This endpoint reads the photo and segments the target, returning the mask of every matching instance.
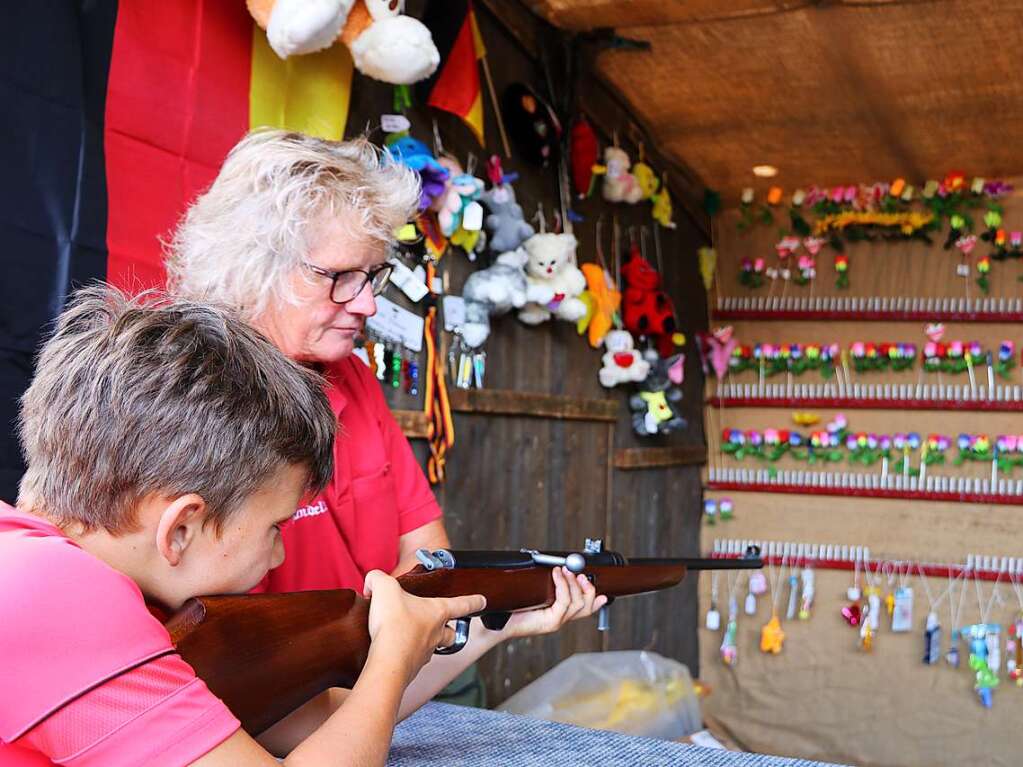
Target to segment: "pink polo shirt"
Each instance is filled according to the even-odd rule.
[[[283,565],[271,571],[258,590],[277,592],[339,588],[362,589],[366,573],[376,568],[390,573],[398,564],[399,537],[441,517],[442,513],[409,444],[388,407],[380,383],[361,359],[352,355],[327,372],[328,397],[339,423],[335,446],[335,471],[333,479],[321,494],[299,510],[282,532],[286,555]]]
[[[175,652],[166,629],[147,609],[142,593],[131,579],[89,554],[51,524],[0,503],[0,767],[61,764],[75,767],[124,766],[176,767],[189,765],[238,730],[239,722]]]

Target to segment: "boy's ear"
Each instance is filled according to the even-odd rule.
[[[199,494],[190,493],[168,500],[159,517],[156,536],[156,544],[161,555],[173,568],[181,562],[184,552],[200,533],[206,516],[207,509],[205,501]]]

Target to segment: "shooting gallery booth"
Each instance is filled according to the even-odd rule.
[[[2,125],[0,376],[0,764],[263,764],[268,753],[296,764],[878,765],[1015,764],[1021,747],[1013,713],[1023,700],[1023,554],[1012,519],[1023,504],[1023,180],[1021,0],[835,0],[831,2],[594,0],[93,0],[49,0],[19,9],[0,75],[8,106]],[[310,481],[289,497],[271,469],[284,461],[309,466]],[[233,415],[196,439],[188,424],[222,406]],[[485,594],[486,608],[450,602],[444,615],[414,597],[461,598]],[[136,516],[78,515],[74,507],[106,500]],[[274,504],[254,566],[257,535],[236,520],[265,518]],[[177,443],[197,445],[190,460],[175,460]],[[32,583],[33,608],[17,598]]]

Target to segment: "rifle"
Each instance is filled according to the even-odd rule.
[[[366,662],[370,643],[368,628],[369,601],[352,590],[340,589],[290,593],[196,597],[187,601],[165,624],[178,651],[215,695],[222,699],[248,732],[257,735],[329,687],[352,687]],[[660,590],[678,584],[689,570],[762,568],[757,547],[750,547],[741,559],[630,559],[603,549],[600,540],[588,540],[584,552],[419,550],[419,565],[397,579],[404,590],[419,597],[446,597],[479,593],[487,598],[486,610],[479,614],[486,628],[501,630],[513,612],[551,606],[555,598],[550,568],[564,565],[574,573],[584,573],[609,602],[600,612],[598,629],[608,629],[608,607],[613,598]],[[436,651],[442,655],[459,651],[468,639],[469,616],[456,622],[454,644]]]

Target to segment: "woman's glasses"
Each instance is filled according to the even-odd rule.
[[[380,296],[388,284],[393,271],[393,264],[385,263],[369,269],[355,269],[340,271],[327,270],[305,262],[306,267],[318,275],[328,278],[332,281],[330,296],[333,303],[340,304],[345,304],[356,298],[363,290],[368,283],[374,296]]]

